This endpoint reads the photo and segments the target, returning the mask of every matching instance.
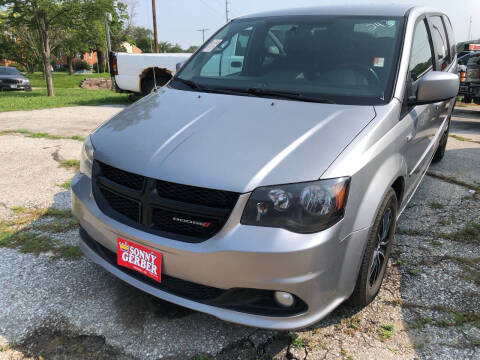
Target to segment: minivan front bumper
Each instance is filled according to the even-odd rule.
[[[240,219],[249,194],[241,195],[229,219],[223,229],[213,237],[203,242],[195,244],[164,238],[132,228],[113,219],[101,212],[92,196],[90,178],[78,172],[72,181],[72,211],[79,221],[81,228],[80,247],[86,256],[120,279],[154,296],[191,309],[210,314],[221,319],[250,326],[274,329],[295,329],[311,325],[324,317],[348,297],[353,291],[369,229],[354,232],[340,239],[341,221],[331,228],[316,234],[297,234],[281,229],[240,225]],[[282,316],[270,316],[214,305],[166,290],[118,266],[104,254],[115,254],[119,236],[162,253],[162,275],[190,284],[227,291],[234,289],[251,289],[288,292],[306,304],[297,314]]]

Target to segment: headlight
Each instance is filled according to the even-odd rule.
[[[264,187],[255,189],[249,199],[243,213],[241,223],[247,225],[283,228],[298,233],[314,233],[324,230],[338,222],[344,215],[349,186],[350,178],[345,177],[336,179],[322,180],[311,182]]]
[[[81,156],[80,167],[80,172],[88,176],[89,177],[91,177],[92,172],[93,158],[94,148],[91,141],[90,136],[88,136],[85,141],[83,145]]]
[[[26,85],[29,84],[29,80],[27,79],[22,79],[22,84]]]

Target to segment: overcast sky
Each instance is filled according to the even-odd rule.
[[[167,41],[179,44],[186,48],[192,45],[200,45],[202,41],[202,35],[197,29],[208,28],[206,39],[215,31],[225,23],[225,0],[156,0],[158,30],[159,34],[159,41]],[[472,16],[472,39],[480,39],[480,0],[229,0],[230,17],[235,17],[245,14],[266,10],[328,4],[391,3],[405,3],[419,5],[426,5],[443,11],[450,17],[454,26],[457,41],[468,41],[470,16]],[[134,24],[152,29],[151,0],[128,0],[135,5],[135,11]]]

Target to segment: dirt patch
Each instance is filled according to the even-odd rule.
[[[135,358],[122,354],[119,350],[107,345],[104,338],[100,336],[88,335],[83,335],[44,328],[40,328],[35,331],[20,344],[12,347],[13,352],[18,352],[29,358],[41,359],[42,358],[51,360],[70,359],[75,360],[86,359],[91,360],[95,359],[128,360],[132,360]]]
[[[112,86],[112,82],[111,79],[105,78],[89,78],[83,80],[80,85],[81,88],[93,90],[103,89],[104,90],[110,90]]]

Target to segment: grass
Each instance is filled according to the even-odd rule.
[[[76,135],[72,136],[62,136],[51,134],[40,132],[37,133],[28,131],[29,130],[22,129],[19,129],[15,130],[8,130],[0,131],[0,135],[21,134],[26,135],[26,137],[35,138],[49,139],[53,140],[66,139],[74,140],[83,142],[85,139],[84,137]]]
[[[295,333],[291,332],[290,331],[289,336],[291,340],[291,345],[298,349],[302,349],[305,345],[302,339]]]
[[[71,180],[68,180],[61,184],[58,184],[56,185],[66,190],[69,190],[71,187]]]
[[[442,233],[441,236],[442,238],[459,242],[480,244],[480,224],[475,222],[468,222],[464,228],[453,233]]]
[[[480,144],[480,141],[473,140],[468,138],[465,138],[465,137],[452,134],[450,135],[449,136],[459,141],[471,142]]]
[[[14,220],[6,221],[0,221],[0,247],[16,249],[23,253],[31,253],[37,256],[41,253],[51,252],[55,257],[67,259],[76,259],[82,256],[81,252],[77,246],[67,245],[61,243],[45,233],[53,233],[57,234],[76,229],[78,227],[78,223],[69,210],[47,209],[29,209],[20,206],[12,207],[12,210],[17,216]],[[50,219],[48,223],[35,224],[41,219]]]
[[[378,330],[378,333],[382,341],[385,341],[392,338],[393,336],[394,329],[394,325],[392,324],[384,324],[383,326],[382,324]]]
[[[55,89],[80,87],[81,82],[86,78],[110,78],[110,73],[95,74],[97,73],[92,74],[70,75],[66,72],[53,72],[52,75]],[[39,87],[46,88],[46,84],[41,72],[36,72],[33,74],[26,74],[29,79],[32,87]]]
[[[59,164],[59,166],[67,169],[72,169],[76,171],[78,171],[80,167],[80,161],[75,159],[69,159],[67,160],[61,160]]]
[[[46,90],[34,90],[30,92],[0,92],[0,111],[28,110],[74,106],[88,106],[119,104],[127,104],[132,102],[136,99],[128,94],[118,93],[108,90],[90,90],[78,88],[57,88],[55,91],[56,97],[50,97],[46,96]]]
[[[436,210],[443,209],[445,206],[443,204],[436,202],[431,202],[427,205],[432,209]]]
[[[429,176],[449,183],[464,187],[475,191],[476,193],[480,193],[480,183],[476,183],[475,185],[470,184],[461,180],[456,179],[455,177],[451,177],[429,171],[427,174]]]

